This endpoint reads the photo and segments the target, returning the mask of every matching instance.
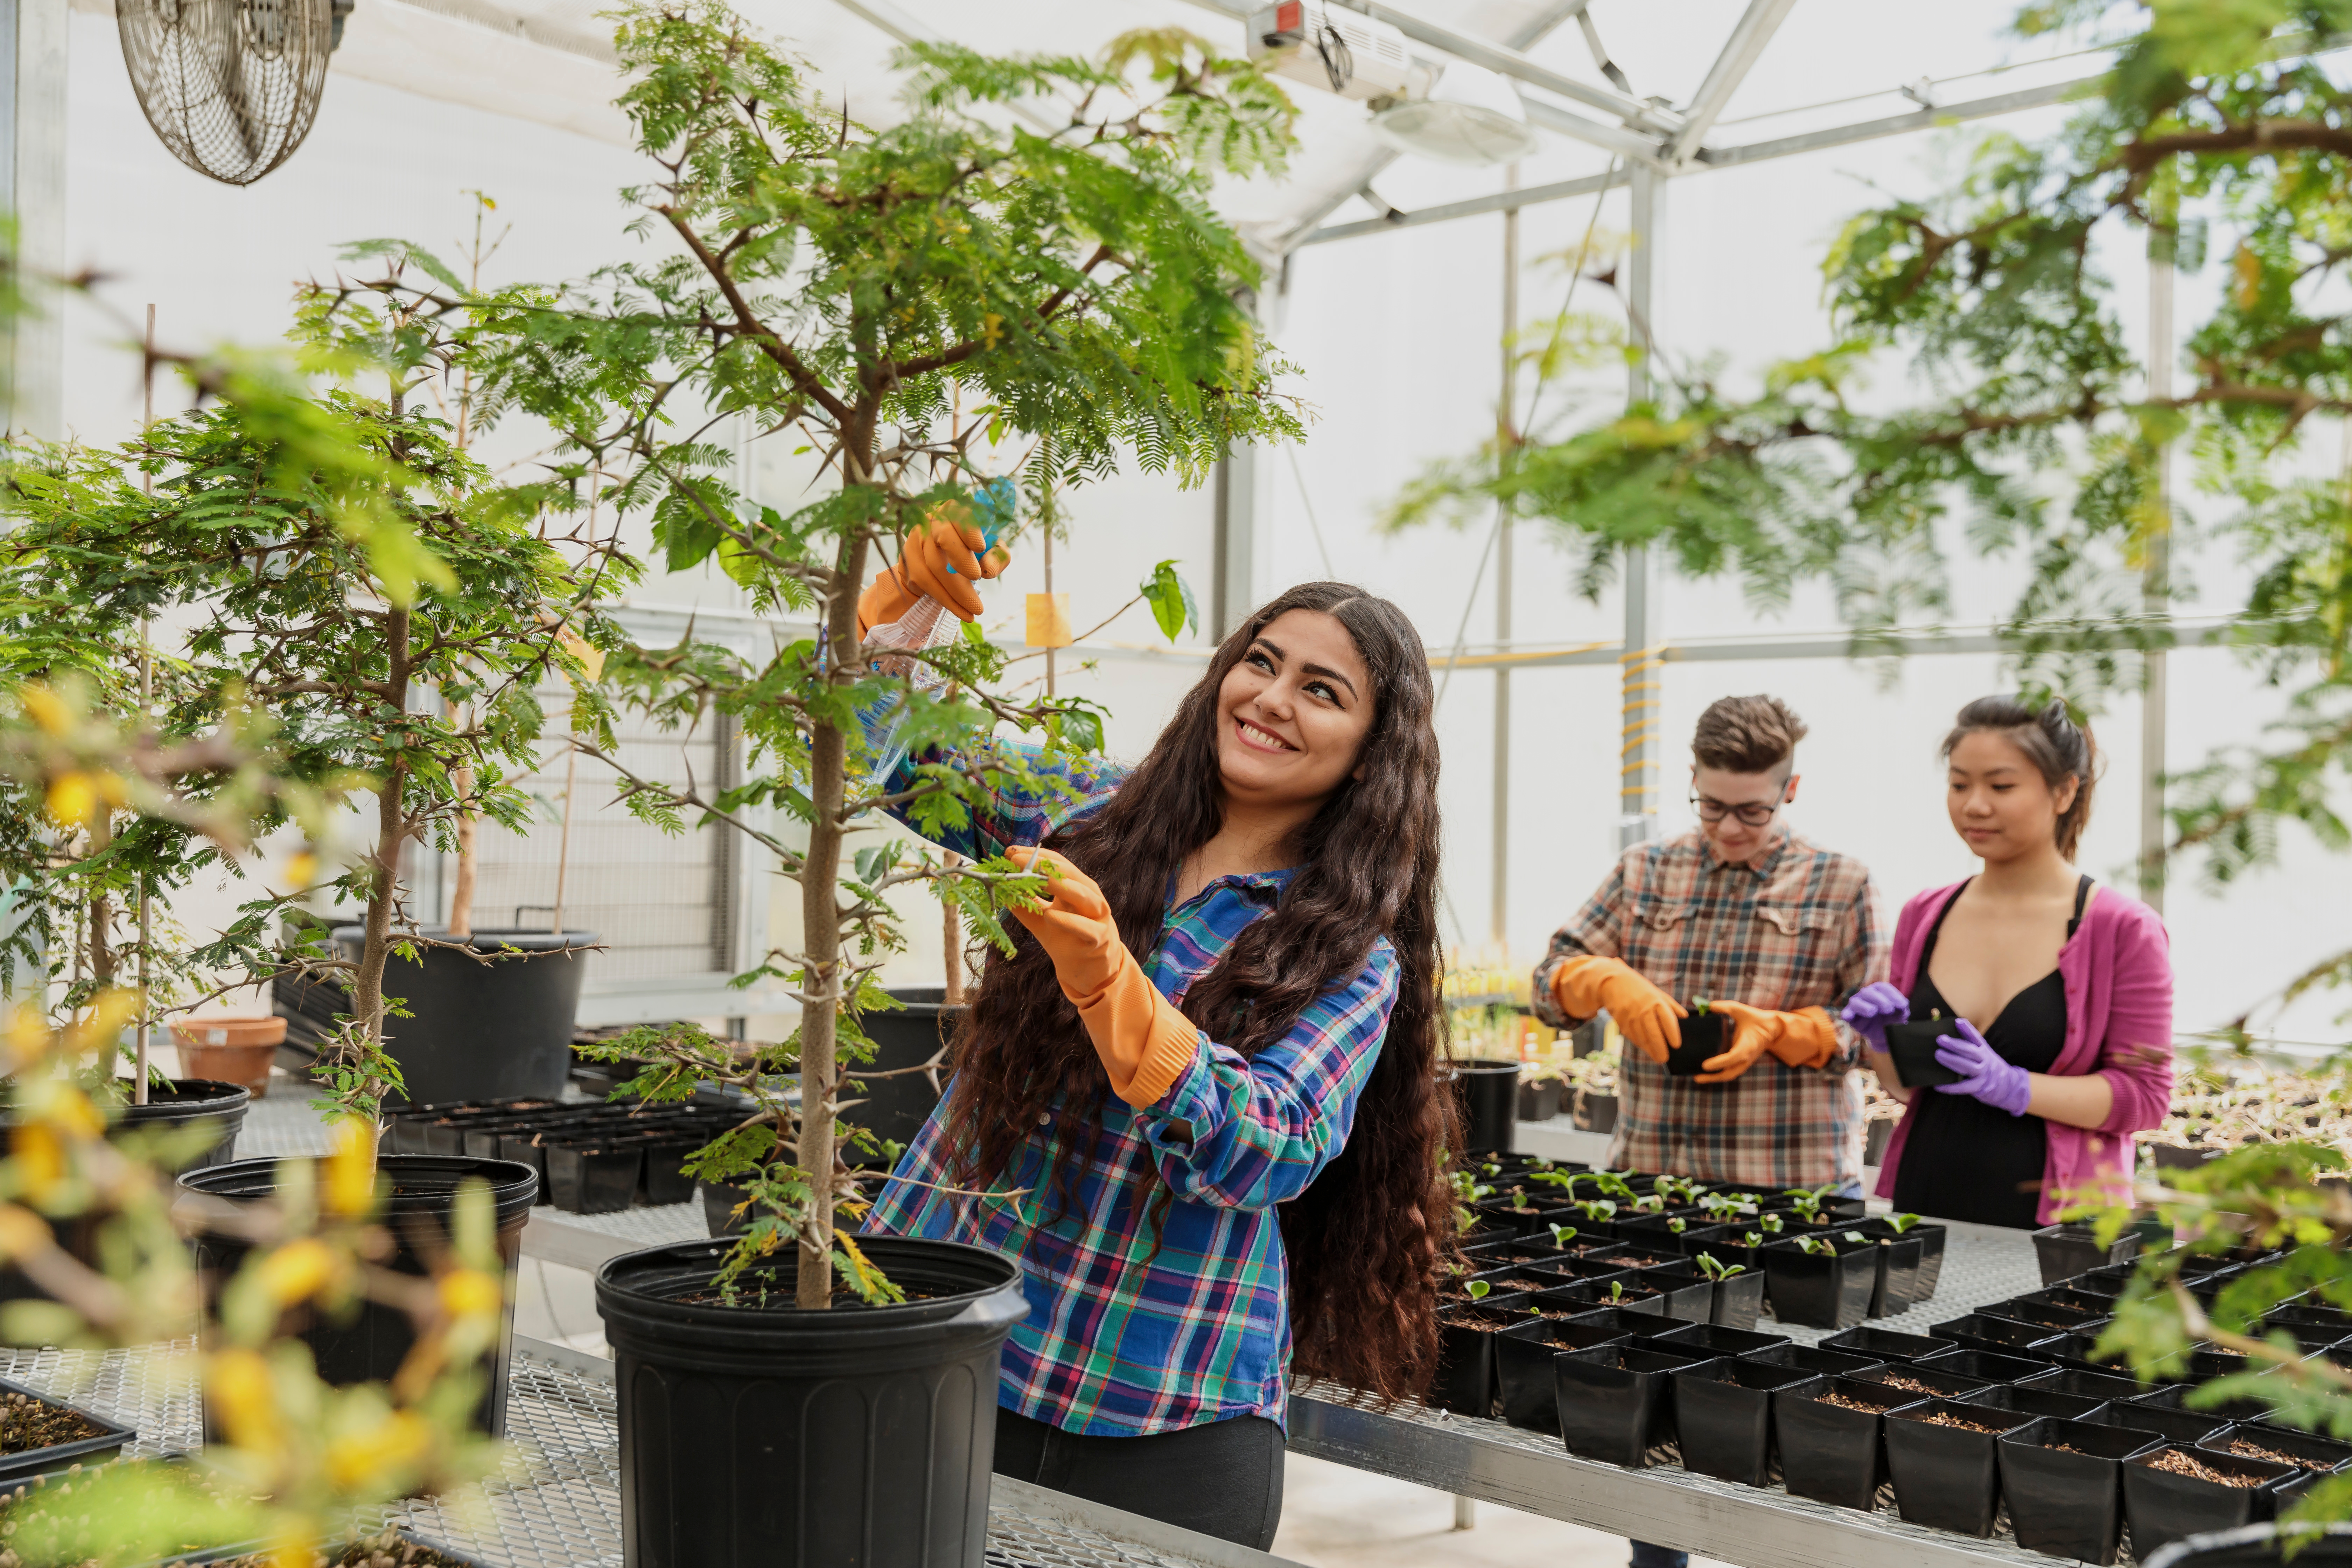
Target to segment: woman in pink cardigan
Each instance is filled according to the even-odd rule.
[[[1907,1109],[1890,1142],[1877,1191],[1901,1209],[1957,1220],[2023,1228],[2046,1224],[2072,1203],[2125,1201],[2130,1187],[2134,1132],[2159,1124],[2171,1098],[2171,974],[2166,928],[2148,907],[2081,874],[2071,861],[2088,814],[2096,769],[2094,744],[2057,701],[2037,710],[2010,698],[1986,698],[1966,706],[1944,744],[1952,825],[1984,864],[1979,876],[1914,897],[1903,910],[1894,933],[1891,980],[1863,987],[1842,1015],[1869,1042],[1874,1070]],[[1955,1023],[1939,1039],[1936,1059],[1960,1079],[1928,1091],[1902,1089],[1885,1049],[1888,1023],[1940,1016]]]

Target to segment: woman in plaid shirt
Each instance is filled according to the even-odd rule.
[[[1005,854],[1052,874],[1048,900],[1018,915],[1015,955],[990,963],[960,1038],[951,1091],[902,1157],[867,1228],[990,1246],[1020,1258],[1032,1310],[1003,1352],[996,1457],[998,1471],[1263,1549],[1272,1542],[1280,1510],[1286,1379],[1297,1372],[1397,1397],[1423,1386],[1435,1363],[1434,1277],[1450,1207],[1441,1168],[1451,1111],[1433,1083],[1438,1045],[1437,757],[1426,657],[1409,620],[1386,602],[1328,582],[1290,589],[1225,640],[1149,756],[1131,771],[1066,774],[1066,789],[1003,792],[940,843],[971,857]],[[948,550],[968,581],[984,564]],[[986,776],[986,754],[958,761]]]

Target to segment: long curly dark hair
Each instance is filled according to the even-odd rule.
[[[1149,956],[1160,941],[1168,895],[1183,860],[1222,826],[1218,700],[1223,682],[1265,626],[1293,609],[1328,613],[1343,625],[1371,673],[1374,710],[1358,771],[1298,833],[1294,876],[1273,912],[1250,924],[1213,968],[1191,987],[1181,1008],[1213,1038],[1248,1057],[1280,1040],[1319,993],[1360,973],[1378,938],[1388,937],[1401,964],[1401,984],[1384,1039],[1344,1148],[1280,1216],[1290,1277],[1295,1371],[1394,1399],[1421,1391],[1435,1367],[1435,1297],[1442,1253],[1453,1247],[1444,1152],[1460,1147],[1454,1098],[1437,1084],[1444,1024],[1436,903],[1439,864],[1438,752],[1427,658],[1415,629],[1397,606],[1343,584],[1299,584],[1267,604],[1224,640],[1150,753],[1096,815],[1045,840],[1100,884],[1129,952]],[[950,1110],[961,1184],[978,1189],[1007,1172],[1033,1134],[1052,1126],[1047,1188],[1066,1194],[1098,1145],[1108,1077],[1041,947],[1014,921],[1015,953],[991,961],[959,1041]]]

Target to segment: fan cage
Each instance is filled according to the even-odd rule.
[[[226,184],[247,185],[279,166],[303,143],[315,121],[336,28],[332,0],[116,0],[119,30],[127,68],[143,112],[163,144],[186,165]]]

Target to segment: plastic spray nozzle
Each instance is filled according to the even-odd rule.
[[[1001,476],[975,487],[970,494],[969,500],[983,536],[982,553],[993,548],[1001,533],[1014,519],[1018,502],[1017,489],[1009,476]],[[951,564],[947,569],[951,574],[956,573]]]

